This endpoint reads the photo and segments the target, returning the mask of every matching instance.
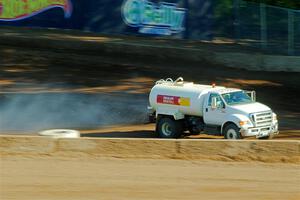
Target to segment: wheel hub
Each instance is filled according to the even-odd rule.
[[[169,136],[173,133],[172,132],[170,124],[166,123],[165,122],[162,126],[162,131],[164,135]]]
[[[229,139],[237,139],[238,137],[238,136],[235,130],[233,129],[229,129],[227,133]]]

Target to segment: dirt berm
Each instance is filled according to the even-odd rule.
[[[283,71],[300,72],[300,57],[292,56],[268,55],[260,50],[251,48],[245,45],[220,42],[205,42],[178,40],[174,40],[158,38],[147,38],[128,36],[108,36],[90,33],[86,33],[73,31],[36,29],[2,27],[0,30],[0,45],[23,47],[52,50],[56,52],[70,52],[88,55],[100,55],[105,56],[113,54],[115,58],[122,63],[127,56],[135,56],[136,61],[143,61],[147,60],[151,62],[153,59],[158,60],[167,61],[171,59],[193,62],[209,63],[209,65],[216,65],[235,68],[241,68],[249,70],[270,71]]]
[[[252,161],[271,162],[276,163],[280,162],[293,163],[300,163],[300,141],[259,141],[253,140],[235,141],[213,140],[195,140],[191,139],[179,140],[145,139],[117,139],[91,138],[69,139],[56,139],[44,137],[30,136],[0,136],[0,151],[2,157],[11,156],[16,156],[29,157],[33,156],[78,157],[106,157],[129,158],[180,159],[230,161]]]

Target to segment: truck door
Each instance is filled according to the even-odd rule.
[[[214,93],[210,93],[205,103],[203,115],[204,119],[204,122],[209,125],[222,125],[226,117],[225,103],[223,101],[219,94]],[[212,108],[212,98],[215,97],[217,101],[217,108]]]

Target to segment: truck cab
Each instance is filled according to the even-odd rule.
[[[203,114],[204,124],[214,126],[220,126],[221,124],[220,130],[224,137],[230,139],[239,139],[245,137],[251,136],[255,136],[258,138],[271,138],[273,135],[278,133],[278,124],[277,115],[267,106],[263,104],[256,102],[255,96],[255,92],[249,92],[238,89],[222,89],[210,92],[209,92],[206,98]]]
[[[272,138],[276,134],[278,134],[278,124],[277,115],[267,106],[256,101],[256,95],[254,91],[249,92],[239,89],[202,85],[184,82],[181,77],[175,81],[171,79],[163,80],[158,81],[151,91],[149,97],[150,104],[149,111],[151,118],[156,120],[156,131],[161,138],[178,138],[183,134],[187,134],[187,130],[191,134],[195,134],[204,133],[212,135],[221,135],[228,139],[241,139],[245,137],[254,136],[257,138],[264,139]]]

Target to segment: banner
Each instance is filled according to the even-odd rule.
[[[71,17],[72,13],[72,4],[70,0],[21,0],[23,1],[17,0],[0,0],[0,21],[17,21],[32,17],[48,10],[56,8],[60,8],[63,9],[66,18],[67,18]]]
[[[72,29],[102,33],[106,34],[127,35],[160,36],[175,38],[198,39],[209,39],[211,36],[212,12],[212,4],[210,0],[162,0],[89,0],[0,0],[0,26],[46,27],[51,28]]]
[[[145,34],[170,35],[179,33],[185,30],[185,20],[187,12],[185,8],[181,8],[175,3],[161,2],[157,4],[147,0],[125,0],[122,9],[123,19],[125,23],[129,26],[134,27],[138,27],[138,32]]]

